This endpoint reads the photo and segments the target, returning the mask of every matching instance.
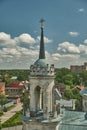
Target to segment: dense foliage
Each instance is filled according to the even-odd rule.
[[[80,73],[72,72],[68,69],[67,68],[63,68],[61,69],[60,69],[56,71],[56,75],[55,82],[62,83],[67,84],[65,85],[70,85],[70,87],[73,87],[73,85],[82,85],[87,86],[87,71],[79,72]]]
[[[29,76],[28,78],[29,74],[29,70],[0,70],[0,81],[4,82],[7,84],[4,86],[8,87],[10,82],[11,82],[11,77],[16,76],[17,78],[17,80],[22,81],[29,80]]]
[[[8,101],[6,96],[4,95],[0,95],[0,103],[2,110],[5,103],[6,105],[7,101]]]
[[[56,71],[56,75],[55,82],[58,83],[64,83],[66,86],[66,88],[64,92],[63,98],[67,99],[67,100],[71,99],[75,99],[76,101],[76,110],[78,110],[78,111],[82,109],[81,105],[82,107],[82,98],[80,94],[80,89],[79,89],[74,86],[78,85],[82,86],[87,87],[87,71],[79,72],[81,73],[72,72],[68,69],[67,68],[63,68],[61,69],[60,69]]]

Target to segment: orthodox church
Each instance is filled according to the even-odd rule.
[[[54,64],[49,65],[46,60],[45,56],[44,37],[44,31],[43,33],[44,28],[43,24],[44,20],[42,19],[40,20],[41,26],[41,35],[40,44],[39,59],[35,61],[35,63],[34,64],[30,66],[30,74],[29,78],[30,84],[30,101],[29,110],[30,111],[26,112],[23,113],[27,113],[22,116],[23,126],[23,130],[79,130],[87,130],[87,116],[86,112],[85,112],[65,111],[63,108],[60,108],[60,104],[56,104],[56,97],[59,101],[61,99],[61,95],[58,90],[53,86],[55,86],[54,81],[55,76],[54,71]]]

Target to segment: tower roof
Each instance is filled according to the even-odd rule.
[[[46,64],[45,53],[44,40],[44,36],[43,32],[44,26],[43,25],[44,19],[42,19],[40,20],[41,26],[41,33],[40,44],[39,57],[39,58],[34,64],[38,66],[46,67],[47,63]]]
[[[39,58],[40,59],[45,59],[45,54],[44,41],[43,31],[44,27],[43,25],[44,19],[42,19],[40,20],[41,26],[41,34],[40,45]]]

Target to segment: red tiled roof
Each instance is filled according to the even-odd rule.
[[[10,88],[17,88],[21,89],[25,87],[21,82],[16,80],[17,81],[12,81],[9,85]]]
[[[80,86],[78,85],[74,87],[77,88],[81,90],[85,89],[84,88],[84,86]]]

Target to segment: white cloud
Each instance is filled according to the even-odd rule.
[[[3,32],[0,32],[0,46],[10,46],[11,47],[16,45],[16,41],[15,40],[11,38],[10,34],[7,34]]]
[[[55,60],[59,60],[61,57],[61,55],[57,53],[53,53],[55,54],[52,54],[53,59]]]
[[[47,38],[47,37],[44,36],[44,43],[51,43],[52,41],[52,40]],[[37,39],[37,41],[40,41],[40,36],[38,36]]]
[[[80,53],[79,49],[75,44],[68,42],[64,42],[59,44],[57,50],[59,51],[57,52],[64,53],[70,53],[77,54],[75,53],[79,54]]]
[[[21,54],[22,55],[35,56],[35,58],[38,54],[39,53],[38,50],[34,50],[21,47],[18,46],[17,49]]]
[[[34,38],[30,36],[32,35],[25,33],[23,34],[22,34],[19,36],[14,38],[17,43],[24,43],[31,44],[36,42]]]
[[[80,34],[77,32],[69,32],[69,35],[73,37],[76,37]]]
[[[3,48],[2,50],[4,54],[16,55],[20,55],[21,53],[19,51],[18,52],[16,48]]]
[[[80,8],[79,10],[78,8],[78,12],[84,12],[84,8]]]
[[[79,45],[79,47],[80,53],[87,54],[87,46],[85,45],[81,45],[83,44]]]
[[[84,44],[87,44],[87,39],[85,39],[84,42]]]
[[[0,35],[0,67],[5,69],[6,67],[9,68],[24,68],[29,69],[30,64],[32,64],[38,59],[39,53],[39,49],[40,37],[33,38],[30,34],[22,34],[17,37],[13,38],[11,38],[11,35],[3,32],[1,32]],[[79,64],[85,61],[86,61],[87,49],[87,39],[85,39],[84,42],[84,44],[76,45],[67,41],[59,44],[58,45],[57,49],[55,53],[51,54],[47,51],[45,51],[46,57],[48,63],[53,63],[58,67],[66,67],[70,65],[79,63]],[[53,41],[51,40],[46,37],[45,38],[44,40],[46,44]],[[22,45],[26,45],[25,44],[29,46],[30,47],[24,46]],[[24,44],[21,44],[22,42]],[[35,43],[36,41],[36,45]],[[18,44],[19,42],[20,44]]]

